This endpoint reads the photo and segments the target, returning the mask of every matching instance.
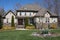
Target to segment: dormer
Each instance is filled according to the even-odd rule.
[[[51,17],[49,16],[51,16],[49,12],[47,11],[44,16],[44,17],[49,18]]]

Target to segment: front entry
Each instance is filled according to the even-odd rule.
[[[23,25],[23,19],[18,19],[18,25]]]
[[[18,19],[18,23],[17,28],[24,28],[25,27],[24,24],[24,19]]]

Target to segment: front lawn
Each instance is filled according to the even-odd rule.
[[[23,30],[25,31],[20,30],[20,31],[13,30],[9,31],[11,30],[7,31],[0,31],[0,40],[60,40],[60,36],[58,37],[47,37],[43,38],[32,36],[31,35],[32,33],[37,31],[39,30]],[[60,30],[54,30],[51,32],[55,32],[60,33]]]

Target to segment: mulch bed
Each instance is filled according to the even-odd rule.
[[[32,36],[43,37],[56,37],[60,36],[60,33],[54,33],[42,34],[35,32],[31,34]]]

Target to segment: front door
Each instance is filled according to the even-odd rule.
[[[23,25],[23,19],[18,19],[18,25]]]

